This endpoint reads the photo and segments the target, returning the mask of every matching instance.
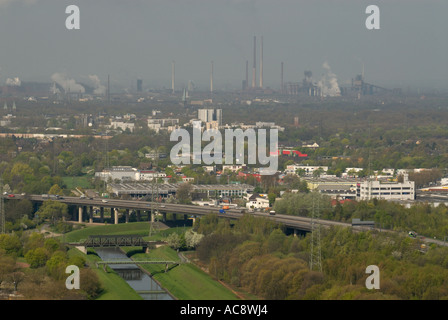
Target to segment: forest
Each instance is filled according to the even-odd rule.
[[[3,292],[15,292],[19,288],[24,299],[31,300],[79,300],[94,299],[101,293],[102,289],[97,274],[86,266],[86,261],[82,256],[70,254],[65,245],[55,238],[45,238],[44,234],[35,232],[31,233],[21,233],[15,234],[0,234],[0,286]],[[80,290],[67,290],[65,282],[67,277],[65,272],[68,265],[76,265],[80,270]]]
[[[299,237],[285,235],[280,226],[267,219],[257,218],[248,215],[231,225],[228,220],[212,216],[201,218],[193,228],[204,235],[196,250],[196,259],[215,277],[265,299],[296,300],[300,299],[313,300],[419,300],[423,299],[436,300],[448,298],[448,248],[431,246],[423,251],[421,241],[398,234],[375,232],[354,232],[349,228],[334,227],[321,230],[322,270],[309,270],[310,235]],[[370,265],[377,265],[380,271],[380,289],[367,289],[365,283],[368,276],[365,269]]]

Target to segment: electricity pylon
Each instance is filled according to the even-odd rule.
[[[322,264],[321,241],[321,225],[319,221],[320,217],[320,196],[317,190],[317,185],[315,182],[315,189],[312,193],[312,201],[311,224],[311,229],[310,252],[310,270],[314,270],[322,272]]]
[[[4,204],[3,185],[3,181],[0,177],[0,212],[1,218],[0,216],[1,230],[1,234],[5,234],[6,232],[5,211]]]
[[[153,222],[152,220],[154,212],[158,213],[158,202],[159,192],[158,177],[158,173],[156,178],[155,173],[155,168],[158,167],[158,161],[159,155],[158,150],[158,146],[156,146],[155,158],[153,168],[152,167],[153,171],[152,177],[153,176],[151,183],[152,184],[151,193],[151,202],[150,221],[150,225],[149,236],[151,236],[153,231]],[[157,196],[156,203],[154,203],[154,198],[156,192]]]

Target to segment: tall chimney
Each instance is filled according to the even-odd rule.
[[[107,98],[109,104],[110,102],[110,75],[108,75],[108,79],[107,92]]]
[[[246,60],[246,90],[248,86],[248,60]]]
[[[173,59],[172,64],[172,92],[174,95],[175,91],[174,85],[175,83],[175,62]]]
[[[213,93],[213,61],[211,61],[211,67],[210,82],[210,92]]]
[[[254,36],[254,44],[253,51],[254,49],[253,56],[253,62],[252,79],[252,88],[255,88],[256,78],[256,36]]]
[[[284,92],[284,88],[283,77],[284,72],[283,74],[283,67],[284,65],[282,61],[281,64],[281,94],[285,93]]]
[[[260,88],[263,88],[263,36],[261,36],[260,55],[260,85],[259,83]]]

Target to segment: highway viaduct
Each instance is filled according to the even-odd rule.
[[[244,208],[230,208],[223,214],[219,213],[220,207],[190,205],[161,203],[153,203],[144,201],[96,198],[65,197],[55,198],[48,198],[41,195],[25,195],[15,194],[11,197],[5,197],[5,199],[22,199],[26,198],[34,203],[39,204],[47,200],[52,200],[67,204],[70,209],[69,211],[77,210],[77,218],[78,223],[87,222],[93,223],[93,208],[99,209],[100,215],[100,222],[104,222],[104,214],[105,210],[110,210],[112,219],[114,224],[119,224],[119,211],[124,211],[125,221],[128,222],[130,211],[133,210],[137,213],[137,220],[139,220],[141,212],[145,212],[152,213],[151,221],[153,221],[155,211],[159,211],[165,218],[167,213],[183,216],[185,219],[189,216],[199,217],[212,213],[216,213],[220,216],[232,219],[238,219],[247,213],[257,217],[265,217],[285,226],[287,228],[292,229],[294,233],[311,231],[311,218],[279,214],[271,215],[267,212],[249,212]],[[348,223],[344,223],[326,220],[319,220],[319,223],[324,226],[340,225],[346,227],[353,227]]]
[[[246,208],[234,209],[228,209],[225,214],[219,214],[220,207],[213,207],[190,205],[159,203],[158,204],[144,201],[94,198],[66,197],[52,200],[64,203],[73,208],[78,208],[78,222],[84,222],[83,216],[87,213],[87,208],[89,208],[88,217],[89,222],[93,222],[93,208],[96,207],[100,209],[100,223],[105,209],[110,209],[113,214],[113,222],[118,225],[119,218],[118,214],[120,209],[124,209],[125,221],[128,221],[130,210],[135,210],[138,218],[140,212],[145,211],[149,212],[157,210],[166,217],[166,213],[171,213],[175,215],[183,215],[185,218],[189,216],[203,216],[211,213],[215,213],[222,217],[233,219],[240,219],[244,214],[248,214],[258,217],[265,217],[285,226],[288,229],[292,230],[294,234],[302,233],[311,231],[311,218],[297,216],[277,214],[273,215],[263,212],[247,212]],[[367,226],[356,226],[348,223],[319,219],[315,222],[324,227],[338,226],[345,227],[350,227],[354,231],[359,231],[374,230],[382,232],[399,232]],[[41,203],[46,200],[50,200],[39,195],[21,195],[15,194],[11,197],[6,197],[3,199],[22,199],[26,198],[34,203]],[[440,240],[421,237],[421,240],[427,243],[433,243],[443,246],[448,246],[448,242]],[[155,215],[151,215],[152,222]]]

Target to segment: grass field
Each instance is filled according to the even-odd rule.
[[[108,268],[108,272],[105,272],[102,267],[98,268],[95,267],[95,261],[101,260],[98,256],[91,254],[86,255],[74,248],[68,251],[69,256],[79,255],[83,256],[91,267],[91,269],[95,271],[98,276],[102,286],[103,290],[102,294],[95,300],[142,300],[142,297],[129,286],[129,284],[112,270]]]
[[[153,275],[154,279],[160,283],[162,287],[169,291],[176,298],[182,300],[232,300],[237,299],[236,295],[230,290],[212,278],[206,273],[191,263],[186,263],[171,268],[165,273],[165,265],[143,265],[145,269]],[[104,272],[102,268],[96,268],[93,263],[100,258],[91,254],[85,255],[76,249],[71,249],[69,254],[79,254],[84,256],[89,263],[93,264],[92,268],[97,273],[104,288],[104,292],[99,298],[99,300],[133,300],[141,298],[123,279],[113,272]],[[64,241],[69,242],[76,242],[86,238],[90,235],[103,235],[132,234],[141,235],[148,239],[149,226],[148,222],[136,222],[134,223],[99,226],[90,226],[80,230],[73,231],[64,235]],[[176,251],[166,246],[162,246],[158,248],[150,250],[149,254],[139,252],[138,248],[121,248],[130,253],[133,259],[138,260],[158,259],[180,261]],[[163,230],[159,230],[151,239],[161,239],[170,233],[175,232],[185,232],[186,228],[181,227]]]
[[[77,187],[80,187],[84,189],[89,189],[93,188],[91,181],[92,176],[86,176],[72,177],[68,176],[66,177],[62,177],[62,180],[66,186],[67,189],[69,190],[73,189]]]
[[[212,278],[206,273],[196,266],[190,263],[187,263],[172,267],[165,274],[165,265],[143,265],[143,267],[152,274],[154,279],[158,281],[163,287],[179,300],[233,300],[237,299],[236,295],[230,290]],[[137,253],[131,257],[135,260],[150,260],[159,259],[180,261],[176,251],[167,246],[163,246],[156,249],[151,250],[149,254]]]
[[[69,242],[77,242],[84,239],[87,239],[89,235],[138,235],[143,236],[144,240],[149,240],[149,222],[133,222],[131,223],[112,224],[108,225],[92,226],[70,232],[64,235],[64,241]],[[162,230],[154,230],[151,240],[160,240],[166,237],[171,233],[176,232],[185,232],[184,227],[178,227]]]

